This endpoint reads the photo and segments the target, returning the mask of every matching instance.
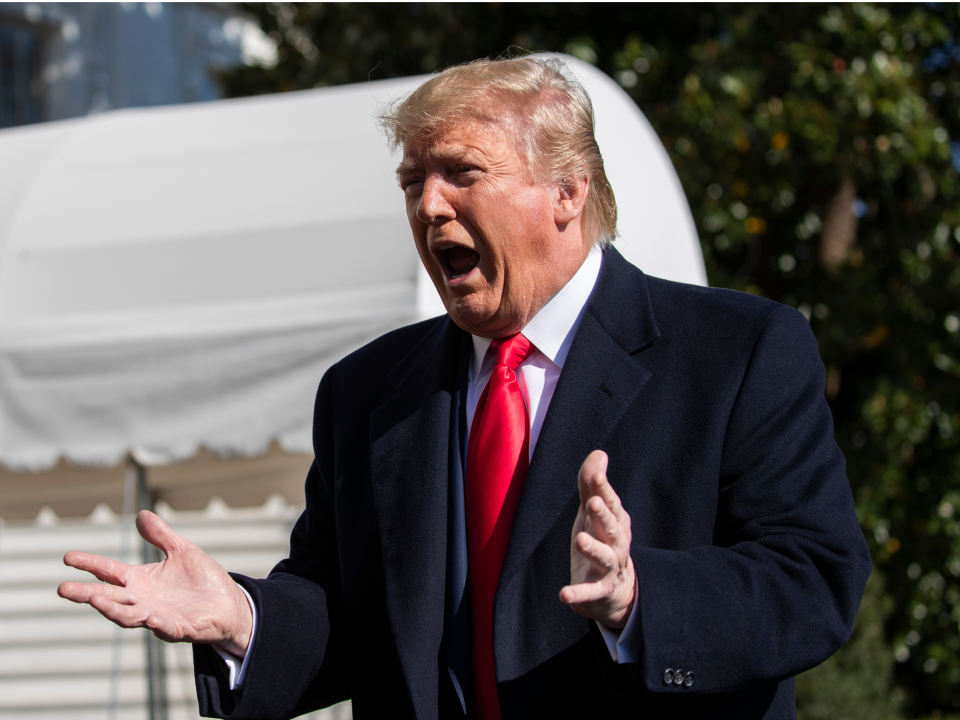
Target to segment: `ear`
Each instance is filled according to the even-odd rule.
[[[555,224],[561,229],[583,215],[589,191],[589,177],[584,177],[565,180],[558,186],[554,209]]]

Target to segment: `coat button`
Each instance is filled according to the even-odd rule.
[[[682,669],[677,669],[674,674],[673,684],[678,687],[682,686],[684,682],[684,677]]]
[[[688,688],[692,686],[694,682],[694,672],[688,672],[684,678],[683,682],[684,686]]]
[[[663,677],[663,681],[665,685],[672,685],[674,678],[674,673],[673,669],[667,668],[664,673]]]

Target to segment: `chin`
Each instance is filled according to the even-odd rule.
[[[458,297],[454,296],[445,303],[448,313],[455,323],[463,329],[474,334],[480,334],[485,326],[489,323],[494,314],[475,299],[470,297]]]

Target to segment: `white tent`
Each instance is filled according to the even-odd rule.
[[[145,718],[145,704],[168,707],[171,719],[196,717],[189,661],[174,647],[163,660],[150,651],[151,694],[143,686],[144,655],[140,636],[119,635],[84,608],[66,606],[52,592],[59,581],[73,576],[58,563],[63,550],[79,547],[120,557],[130,548],[129,511],[145,489],[171,523],[233,569],[261,575],[282,555],[310,460],[310,429],[314,391],[327,365],[386,330],[444,312],[412,246],[391,156],[374,123],[378,105],[408,92],[421,78],[188,106],[119,111],[78,120],[0,131],[0,464],[26,475],[0,469],[0,519],[37,519],[31,528],[5,529],[0,562],[0,635],[14,640],[0,650],[0,716],[29,715],[54,720],[101,717],[119,708],[118,717]],[[652,129],[629,98],[608,78],[588,65],[568,58],[594,98],[599,141],[620,208],[620,252],[650,274],[703,285],[705,276],[695,229],[675,172]],[[88,522],[48,528],[58,515],[88,515]],[[149,475],[119,466],[128,454],[151,468]],[[119,511],[126,498],[126,532],[105,505]],[[212,495],[232,505],[262,508],[226,513]],[[122,636],[139,645],[122,652]],[[349,716],[342,706],[323,717]],[[205,513],[173,512],[205,507]]]
[[[257,455],[275,441],[288,453],[308,453],[314,390],[326,367],[354,348],[389,329],[444,311],[417,258],[392,170],[396,163],[375,123],[378,106],[407,92],[423,78],[405,79],[187,106],[116,111],[87,118],[0,131],[0,461],[13,471],[44,471],[63,458],[78,466],[115,466],[130,453],[145,465],[159,465],[192,457],[203,445],[219,456]],[[651,275],[700,284],[707,282],[694,225],[674,169],[653,130],[627,95],[610,79],[587,64],[567,58],[595,100],[598,139],[620,207],[620,252]]]

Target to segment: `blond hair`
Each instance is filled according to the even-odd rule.
[[[605,174],[602,157],[594,135],[593,107],[588,94],[559,58],[523,58],[511,59],[484,59],[448,68],[434,76],[380,113],[380,121],[394,149],[411,140],[427,140],[459,122],[470,120],[502,122],[504,117],[490,114],[508,106],[517,125],[520,150],[539,179],[568,187],[586,177],[590,179],[583,226],[585,237],[603,246],[616,237],[617,208],[613,190]]]

